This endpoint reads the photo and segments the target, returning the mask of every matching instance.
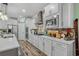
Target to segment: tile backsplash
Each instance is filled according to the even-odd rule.
[[[60,28],[56,29],[47,29],[47,35],[53,37],[60,38],[58,39],[65,38],[75,38],[75,32],[73,28]]]

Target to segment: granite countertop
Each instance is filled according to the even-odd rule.
[[[70,41],[64,40],[64,38],[59,39],[57,38],[44,35],[35,35],[33,36],[38,36],[44,38],[44,39],[48,39],[53,40],[59,42],[66,44],[70,44],[76,41],[74,40],[68,40]]]
[[[54,37],[47,36],[43,36],[41,37],[47,38],[51,40],[57,41],[65,44],[70,44],[74,42],[76,41],[74,40],[68,40],[70,41],[64,40],[64,38],[59,39]]]
[[[19,46],[19,44],[17,40],[15,35],[13,34],[3,34],[9,36],[14,36],[9,38],[4,38],[0,37],[0,52],[12,49],[20,47]]]

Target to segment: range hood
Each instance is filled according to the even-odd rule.
[[[43,23],[43,12],[41,10],[37,15],[37,20],[35,24],[38,25],[44,24]]]

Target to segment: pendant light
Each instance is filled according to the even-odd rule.
[[[7,11],[7,5],[9,4],[5,3],[1,3],[0,6],[0,20],[8,20]]]

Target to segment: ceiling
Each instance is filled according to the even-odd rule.
[[[48,3],[9,3],[7,7],[7,13],[9,17],[13,17],[17,18],[18,16],[22,16],[31,17],[38,13],[39,11],[45,7]],[[22,9],[25,9],[26,11],[27,12],[22,12]]]

